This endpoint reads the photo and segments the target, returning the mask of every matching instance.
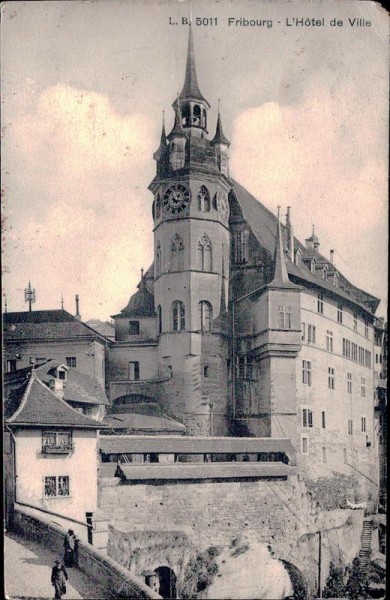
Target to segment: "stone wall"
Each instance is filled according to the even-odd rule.
[[[323,532],[322,562],[324,583],[327,576],[329,563],[339,557],[346,563],[350,563],[359,552],[363,515],[363,510],[343,510],[321,511],[312,500],[303,481],[296,477],[290,477],[288,481],[273,480],[190,483],[170,482],[163,485],[151,484],[107,486],[101,488],[100,507],[107,514],[112,515],[108,553],[134,573],[141,568],[153,568],[160,565],[166,565],[173,569],[179,580],[186,561],[193,551],[200,552],[214,546],[229,547],[235,539],[240,538],[247,544],[268,544],[275,557],[296,565],[303,574],[309,589],[314,591],[317,585],[318,529]]]
[[[121,598],[144,598],[157,599],[161,597],[140,580],[132,575],[112,558],[105,556],[102,552],[87,544],[79,541],[79,568],[91,578],[107,589],[107,597],[116,592],[121,593]],[[53,550],[61,557],[63,553],[63,547],[66,530],[54,524],[44,514],[42,517],[32,516],[29,510],[19,508],[14,510],[11,526],[12,529],[28,539],[33,539]]]

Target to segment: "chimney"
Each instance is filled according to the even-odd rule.
[[[333,266],[334,263],[334,251],[332,248],[330,251],[330,261]]]
[[[80,322],[81,321],[81,317],[79,311],[79,295],[75,295],[76,315],[75,313],[76,320],[77,318]]]

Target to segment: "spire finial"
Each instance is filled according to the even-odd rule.
[[[313,222],[312,227],[312,234],[314,237],[315,233],[315,226]]]
[[[279,205],[277,205],[277,219],[279,223],[280,221],[280,212],[281,206]]]
[[[4,306],[4,312],[7,313],[7,297],[5,293],[4,294],[4,301],[5,299]]]
[[[220,108],[221,102],[220,98],[218,98],[218,114],[220,114]]]
[[[141,268],[141,277],[143,280],[144,276],[144,270],[145,269]]]
[[[61,308],[63,311],[64,307],[64,298],[62,293],[61,295]]]
[[[280,205],[278,208],[278,219],[275,244],[274,263],[275,263],[274,276],[272,283],[275,284],[279,284],[288,283],[289,281],[285,260],[285,255],[283,245],[283,240],[282,236],[281,225],[279,218]]]

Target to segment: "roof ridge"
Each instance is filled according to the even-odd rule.
[[[17,409],[9,419],[6,420],[9,422],[13,422],[14,419],[19,415],[21,411],[24,407],[27,401],[28,395],[31,389],[33,381],[38,378],[37,377],[36,373],[32,369],[28,383],[25,390],[23,394],[22,400],[18,408]]]
[[[96,422],[95,420],[91,419],[85,415],[80,413],[72,407],[62,398],[56,394],[47,386],[41,381],[37,375],[35,375],[37,382],[46,390],[56,398],[56,400],[63,404],[65,407],[74,413],[79,417],[83,417],[82,418],[94,423]]]

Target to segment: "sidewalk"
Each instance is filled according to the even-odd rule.
[[[12,599],[37,600],[52,600],[54,596],[54,589],[50,582],[51,570],[54,565],[54,560],[59,557],[62,561],[63,556],[58,557],[54,552],[33,541],[24,538],[11,532],[7,532],[4,537],[5,569],[4,573],[6,598]],[[107,591],[88,578],[85,574],[76,568],[68,568],[67,594],[62,600],[97,599],[102,600],[107,598]]]

